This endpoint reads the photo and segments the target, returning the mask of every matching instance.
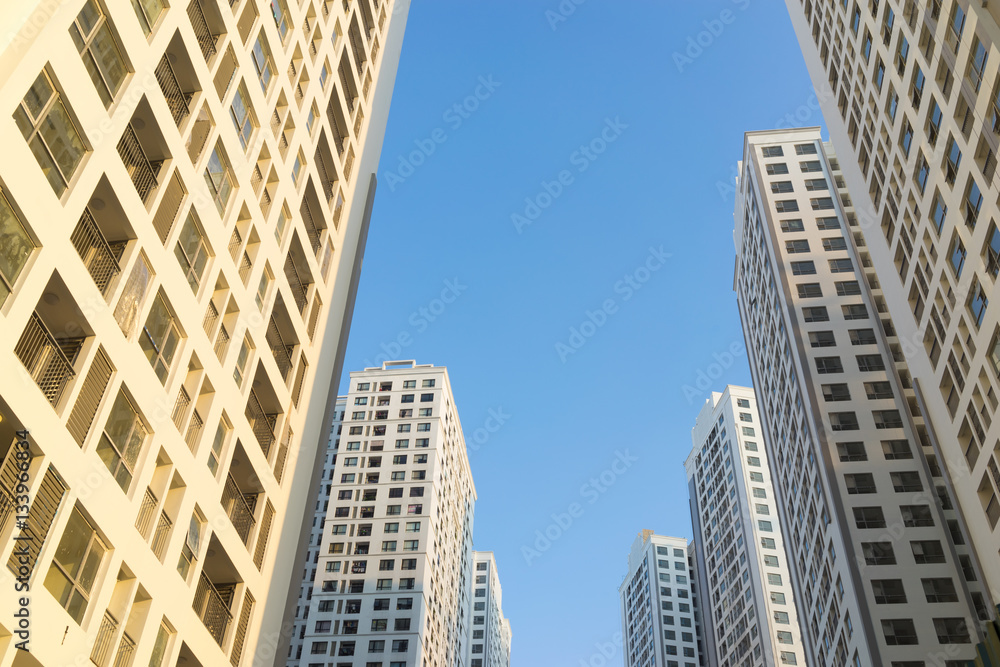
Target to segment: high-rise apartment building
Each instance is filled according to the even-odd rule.
[[[311,510],[312,518],[305,557],[302,562],[302,572],[298,589],[298,600],[295,611],[290,643],[287,655],[287,667],[299,667],[305,633],[321,549],[323,530],[334,483],[333,478],[347,404],[347,397],[338,397],[335,406],[332,425],[326,445],[326,451],[314,506]]]
[[[467,624],[471,636],[468,642],[468,654],[466,662],[469,667],[510,667],[511,627],[502,610],[502,592],[494,554],[488,551],[474,551],[473,556],[474,568],[472,585],[473,593],[471,600],[471,621]]]
[[[642,530],[632,545],[628,561],[628,572],[619,589],[625,667],[695,667],[708,664],[701,652],[703,641],[693,565],[693,550],[689,553],[689,545],[686,539],[656,535],[652,530]]]
[[[925,417],[927,431],[967,525],[989,588],[1000,591],[1000,455],[996,417],[1000,395],[1000,298],[992,294],[1000,268],[1000,209],[996,171],[1000,133],[999,4],[958,0],[813,1],[785,0],[809,70],[818,91],[831,140],[837,150],[871,260],[911,374],[916,399]]]
[[[383,664],[389,667],[450,667],[464,664],[468,648],[473,569],[472,528],[476,496],[459,419],[446,368],[405,362],[385,362],[382,366],[352,373],[341,440],[333,472],[329,509],[326,516],[313,591],[307,616],[300,667]]]
[[[713,392],[698,415],[692,432],[693,448],[685,463],[690,494],[695,560],[702,574],[696,579],[707,638],[706,655],[710,663],[719,667],[769,665],[806,665],[799,620],[786,556],[786,537],[778,517],[775,495],[754,389],[730,385],[721,393]]]
[[[925,424],[892,322],[831,146],[821,143],[818,128],[746,134],[735,210],[736,290],[773,481],[779,520],[782,524],[807,660],[816,665],[919,665],[933,659],[956,666],[973,656],[979,618],[989,617],[988,600]]]
[[[0,170],[0,369],[0,557],[7,565],[0,615],[0,665],[180,665],[268,664],[283,654],[280,624],[293,574],[302,566],[298,545],[332,411],[367,231],[377,167],[407,14],[406,0],[231,0],[54,0],[2,3],[0,18],[6,34],[0,62],[0,136],[6,149]],[[19,635],[14,577],[29,590],[30,636]],[[31,656],[15,648],[24,640]]]

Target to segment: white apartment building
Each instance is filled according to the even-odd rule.
[[[800,622],[792,589],[786,551],[786,536],[779,520],[772,477],[754,390],[729,384],[722,393],[713,392],[702,408],[692,430],[693,448],[685,462],[690,494],[695,558],[700,574],[697,583],[707,641],[706,654],[710,664],[721,667],[807,664],[801,637]]]
[[[792,22],[820,100],[831,140],[840,156],[844,179],[851,192],[863,236],[913,380],[914,395],[926,419],[927,433],[969,529],[968,534],[989,588],[1000,591],[1000,428],[995,421],[1000,396],[1000,298],[992,294],[1000,268],[1000,209],[996,171],[1000,137],[1000,4],[962,0],[826,0],[786,0]]]
[[[808,665],[961,665],[973,656],[980,618],[990,615],[987,598],[920,411],[898,339],[831,147],[820,142],[819,128],[746,134],[734,215],[737,262],[735,284],[769,461]]]
[[[333,487],[336,461],[347,403],[347,396],[337,397],[333,417],[333,421],[326,447],[326,453],[315,498],[315,505],[311,512],[312,519],[300,582],[297,590],[298,596],[288,654],[287,667],[298,667],[308,620],[308,613],[313,591],[322,543],[323,530]]]
[[[628,558],[628,572],[619,588],[625,667],[694,667],[713,664],[706,662],[700,649],[703,644],[697,606],[697,595],[688,542],[682,538],[661,536],[648,529],[640,532],[633,544]]]
[[[297,550],[331,415],[332,387],[339,378],[372,205],[376,173],[407,14],[406,0],[231,0],[30,0],[0,5],[4,47],[0,56],[0,137],[5,148],[0,174],[0,368],[6,381],[0,389],[0,560],[7,563],[0,586],[0,665],[211,665],[269,664],[283,655],[281,622],[290,584],[303,559]],[[14,583],[28,586],[29,652],[18,651],[21,605]],[[17,454],[31,452],[24,476]]]
[[[490,551],[474,551],[473,556],[474,568],[472,585],[473,591],[470,610],[471,620],[468,625],[471,636],[467,643],[469,654],[466,660],[467,667],[510,667],[511,631],[510,624],[503,614],[502,605],[502,592],[494,554]]]
[[[468,648],[473,569],[472,528],[476,495],[458,414],[446,368],[396,361],[350,374],[350,389],[312,596],[308,611],[300,667],[379,665],[387,667],[464,667]]]

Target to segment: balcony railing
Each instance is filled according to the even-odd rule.
[[[266,333],[266,340],[271,350],[280,374],[283,380],[287,381],[289,372],[292,367],[292,363],[291,356],[295,346],[286,344],[282,337],[273,316],[270,320]]]
[[[70,357],[74,358],[82,345],[83,338],[67,339],[61,342],[57,341],[36,313],[32,314],[15,348],[15,353],[48,400],[53,406],[57,404],[61,397],[63,391],[75,374]]]
[[[168,56],[164,55],[155,69],[155,75],[175,123],[178,127],[184,118],[190,114],[189,101],[190,95],[184,93],[169,62]]]
[[[285,267],[285,273],[296,304],[300,314],[303,314],[308,301],[307,294],[307,287],[303,284],[289,257]]]
[[[219,312],[213,301],[210,301],[208,307],[203,323],[205,334],[211,338],[215,325],[218,320]]]
[[[158,500],[151,490],[147,487],[135,526],[139,533],[146,539],[155,516]]]
[[[185,437],[185,441],[191,450],[194,450],[202,429],[204,423],[197,409],[195,409],[192,414]]]
[[[85,209],[71,236],[71,241],[87,269],[101,293],[106,296],[109,287],[114,279],[121,271],[118,260],[125,246],[124,242],[111,245],[107,241],[95,222],[89,210]]]
[[[328,203],[333,199],[336,182],[336,178],[331,176],[331,171],[327,166],[326,162],[321,153],[317,150],[315,157],[315,162],[319,175],[325,198]]]
[[[161,511],[160,516],[151,545],[151,548],[154,554],[158,559],[162,560],[172,524],[172,520],[168,517],[164,511]]]
[[[191,402],[190,396],[185,388],[181,387],[178,394],[173,411],[172,420],[179,432],[182,431],[186,415],[187,409]]]
[[[132,667],[135,652],[136,644],[135,640],[129,636],[128,632],[123,632],[113,667]]]
[[[316,224],[311,208],[306,201],[303,201],[300,211],[310,244],[314,253],[318,251],[321,247],[320,232]],[[324,182],[324,191],[327,190],[329,183]],[[321,175],[324,173],[321,169]]]
[[[244,544],[248,544],[253,529],[256,523],[253,509],[239,488],[231,474],[228,474],[222,497],[221,502],[232,522],[234,527]]]
[[[232,613],[227,602],[206,575],[202,572],[194,598],[193,608],[208,630],[210,634],[221,647],[224,643],[227,629],[232,620]]]
[[[238,228],[234,228],[228,247],[229,254],[235,263],[237,255],[243,240]]]
[[[191,0],[187,11],[198,42],[206,62],[217,52],[216,45],[218,36],[212,34],[199,0]]]
[[[130,123],[126,128],[117,146],[118,152],[142,202],[147,204],[150,195],[158,185],[157,177],[162,161],[152,162],[147,158]]]
[[[266,459],[269,455],[269,451],[276,438],[273,429],[278,415],[265,413],[254,390],[251,389],[245,411],[245,415]]]
[[[246,285],[250,273],[252,269],[252,263],[247,253],[244,251],[241,261],[238,273],[242,282]]]
[[[230,339],[230,336],[224,324],[221,326],[215,343],[214,350],[218,359],[221,362],[226,353]]]
[[[90,660],[99,667],[105,667],[107,661],[111,654],[114,636],[118,627],[118,620],[107,610],[102,619],[95,642],[90,655]]]

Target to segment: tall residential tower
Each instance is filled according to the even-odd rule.
[[[754,390],[730,385],[721,393],[713,392],[698,416],[692,432],[693,448],[685,463],[689,487],[696,562],[701,575],[697,582],[707,640],[706,653],[710,664],[725,667],[740,665],[806,665],[799,618],[793,595],[786,552],[786,536],[778,516],[774,488]]]
[[[0,667],[16,664],[178,665],[268,664],[283,653],[289,634],[279,631],[290,585],[304,554],[298,548],[330,423],[371,211],[377,169],[407,14],[407,0],[230,0],[31,0],[0,5],[5,44],[0,59],[0,137],[5,148],[0,171],[0,445],[0,560],[7,564],[0,614]],[[14,576],[30,587],[30,658],[16,650]],[[24,495],[14,475],[25,481],[29,508],[11,498]]]
[[[862,235],[913,380],[914,396],[926,420],[927,436],[940,453],[939,461],[966,522],[988,587],[1000,591],[1000,427],[995,420],[1000,400],[1000,297],[992,294],[1000,269],[1000,191],[996,174],[1000,137],[1000,4],[994,1],[942,0],[827,1],[785,0],[839,158],[844,179],[851,192]]]
[[[771,472],[807,661],[814,665],[918,665],[933,657],[950,666],[973,657],[979,619],[989,616],[989,607],[959,514],[955,511],[934,444],[926,428],[891,318],[831,146],[821,143],[818,128],[746,134],[735,209],[736,290]]]
[[[351,373],[345,419],[331,484],[330,506],[323,527],[314,585],[305,625],[300,666],[313,667],[335,664],[386,664],[392,667],[450,667],[466,665],[472,626],[486,628],[472,619],[473,579],[472,525],[476,496],[459,419],[446,368],[405,362],[385,362],[382,366]]]

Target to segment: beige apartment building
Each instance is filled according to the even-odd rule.
[[[379,158],[407,13],[406,0],[43,0],[0,5],[5,35],[0,61],[0,142],[0,376],[0,559],[7,564],[0,585],[0,665],[272,665],[289,641],[280,627],[290,586],[304,554],[300,541],[325,447],[367,232]],[[27,586],[23,609],[14,585]],[[31,452],[22,475],[20,451]]]
[[[928,436],[940,453],[947,480],[966,522],[989,588],[1000,591],[1000,428],[994,421],[1000,401],[1000,298],[992,293],[1000,268],[1000,210],[996,172],[1000,133],[1000,4],[992,0],[785,0],[810,73],[823,103],[823,112],[852,198],[862,234],[911,374],[917,402],[925,416]]]

